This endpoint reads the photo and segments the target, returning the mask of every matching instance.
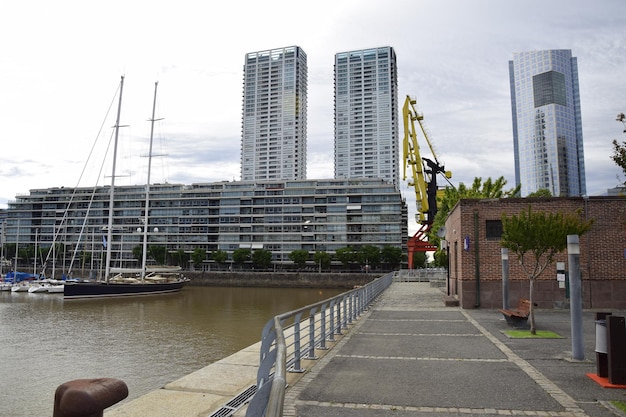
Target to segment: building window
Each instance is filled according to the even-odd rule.
[[[486,229],[486,238],[489,239],[500,239],[502,235],[502,224],[501,220],[486,220],[485,231]]]
[[[555,71],[551,71],[533,76],[533,86],[534,102],[535,108],[550,104],[558,104],[563,106],[567,106],[566,97],[565,75]]]

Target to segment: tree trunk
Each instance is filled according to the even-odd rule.
[[[534,312],[534,284],[535,278],[530,278],[529,299],[530,303],[529,314],[530,328],[530,332],[532,335],[536,335],[535,319]]]

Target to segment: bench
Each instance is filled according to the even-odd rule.
[[[517,328],[522,328],[527,327],[527,320],[530,313],[530,301],[526,299],[520,299],[515,309],[499,309],[498,311],[502,313],[506,321],[510,324]]]

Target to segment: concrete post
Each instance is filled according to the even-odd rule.
[[[567,235],[567,242],[570,291],[571,334],[572,342],[572,359],[577,360],[584,360],[584,351],[582,329],[582,295],[580,271],[580,256],[579,235]]]
[[[503,309],[508,311],[509,307],[509,281],[508,283],[509,275],[509,269],[508,248],[501,248],[502,270],[502,295]]]

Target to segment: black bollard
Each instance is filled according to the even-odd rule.
[[[128,387],[124,382],[118,379],[108,378],[99,378],[97,379],[80,379],[67,382],[57,387],[55,394],[53,417],[102,417],[105,409],[115,404],[124,399],[128,396]]]

